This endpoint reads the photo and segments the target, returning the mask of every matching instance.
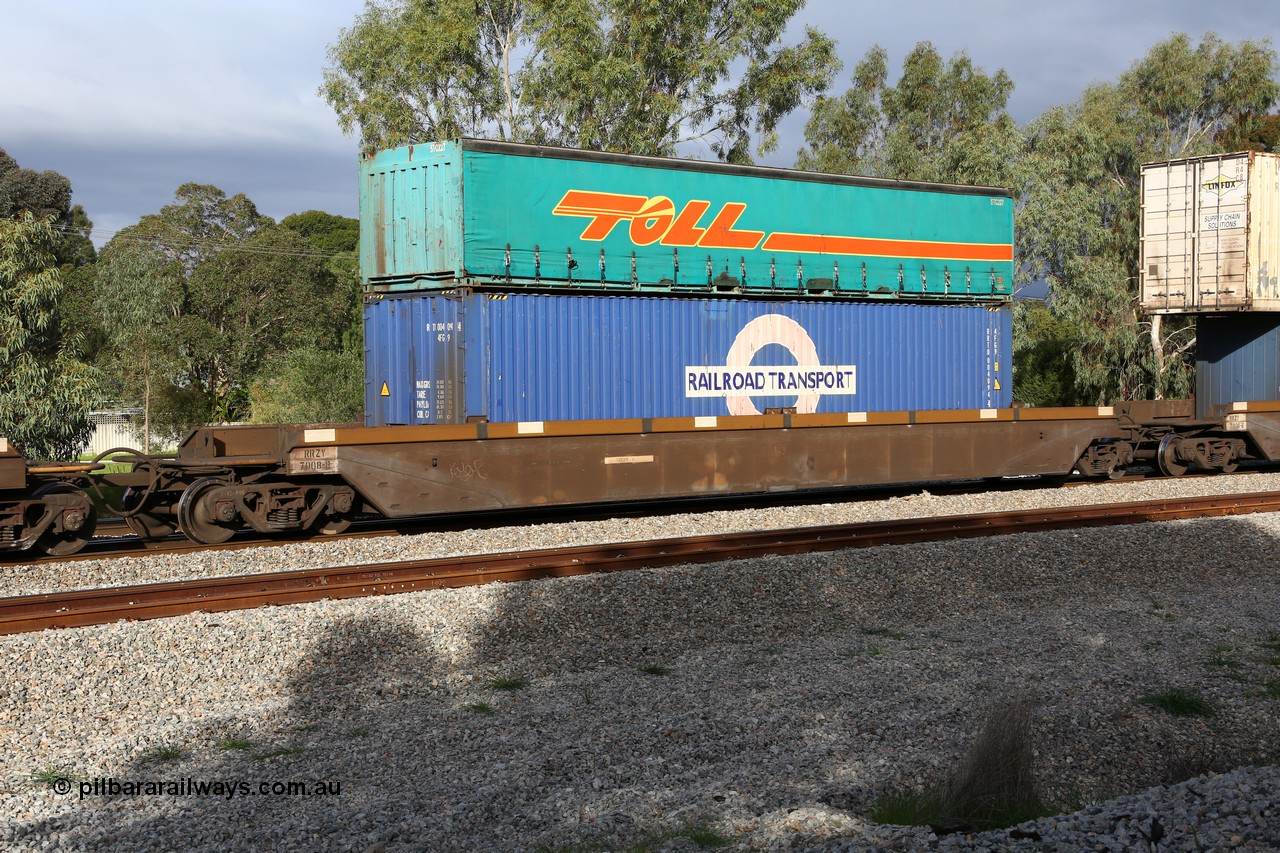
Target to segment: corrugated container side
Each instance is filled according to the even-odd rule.
[[[1258,308],[1266,310],[1280,310],[1280,155],[1254,155],[1252,159],[1253,183],[1250,201],[1250,243],[1249,255],[1251,262],[1250,279],[1254,286],[1254,303]]]
[[[1142,170],[1141,263],[1141,299],[1144,310],[1157,313],[1216,312],[1235,310],[1280,311],[1280,287],[1276,282],[1280,262],[1280,156],[1255,153],[1240,153],[1144,165]]]
[[[999,408],[1011,405],[1011,308],[842,302],[824,303],[689,298],[476,293],[464,292],[390,296],[366,301],[366,412],[369,425],[465,422],[469,418],[520,421],[753,414],[771,408],[793,408],[800,413]]]
[[[462,153],[456,144],[448,143],[427,146],[411,146],[384,152],[362,162],[360,186],[360,260],[362,281],[384,278],[430,281],[452,280],[462,273],[462,200],[463,184]]]
[[[1222,408],[1235,402],[1273,400],[1280,400],[1280,314],[1270,313],[1220,315],[1204,315],[1197,318],[1197,383],[1196,396],[1197,418],[1214,419],[1222,414]]]
[[[671,159],[643,158],[469,140],[387,150],[363,161],[361,174],[362,278],[368,291],[390,292],[475,286],[600,290],[746,292],[774,297],[797,296],[999,302],[1012,298],[1013,199],[1006,190],[876,180]],[[406,252],[405,239],[423,242]]]

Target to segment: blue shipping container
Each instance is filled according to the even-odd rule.
[[[799,413],[1002,408],[1011,405],[1011,307],[836,302],[824,303],[632,296],[498,294],[456,291],[369,298],[365,305],[366,373],[366,420],[369,425],[455,423],[480,418],[500,422],[735,415],[792,407]]]
[[[1222,414],[1222,408],[1235,402],[1280,400],[1280,314],[1272,313],[1204,315],[1197,318],[1197,381],[1196,396],[1197,418],[1214,420]]]

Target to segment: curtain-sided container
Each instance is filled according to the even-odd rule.
[[[361,273],[367,292],[399,292],[467,286],[487,288],[766,295],[779,298],[916,300],[966,302],[1005,302],[1013,293],[1013,199],[1005,189],[884,180],[666,158],[641,157],[466,139],[391,149],[363,159],[360,173]]]
[[[1216,419],[1231,411],[1231,404],[1240,402],[1280,400],[1280,313],[1256,313],[1197,317],[1197,387],[1196,392],[1197,418]]]
[[[455,423],[481,419],[504,422],[756,414],[773,409],[809,413],[1001,408],[1011,405],[1011,307],[991,306],[782,301],[714,298],[493,293],[466,290],[366,297],[366,418],[369,425]]]
[[[1141,303],[1145,311],[1156,313],[1193,313],[1239,311],[1280,311],[1280,155],[1246,152],[1143,165],[1141,173]]]

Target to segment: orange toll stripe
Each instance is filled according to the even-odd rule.
[[[557,215],[592,216],[600,214],[622,214],[633,215],[639,213],[650,199],[646,196],[640,196],[578,190],[569,190],[552,211]]]
[[[952,260],[993,261],[1013,261],[1013,248],[1011,244],[984,244],[882,239],[824,235],[812,235],[775,232],[766,239],[762,248],[766,250],[802,253],[890,257],[915,257]]]

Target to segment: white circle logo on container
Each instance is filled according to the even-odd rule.
[[[751,398],[758,397],[795,395],[796,413],[814,413],[823,394],[851,395],[855,394],[855,368],[850,365],[824,366],[820,361],[815,343],[805,328],[793,319],[781,314],[767,314],[754,319],[744,326],[731,345],[723,366],[686,366],[685,397],[724,397],[730,415],[757,415],[762,413]],[[786,349],[797,362],[794,366],[758,366],[751,363],[757,352],[768,345],[778,345]]]

